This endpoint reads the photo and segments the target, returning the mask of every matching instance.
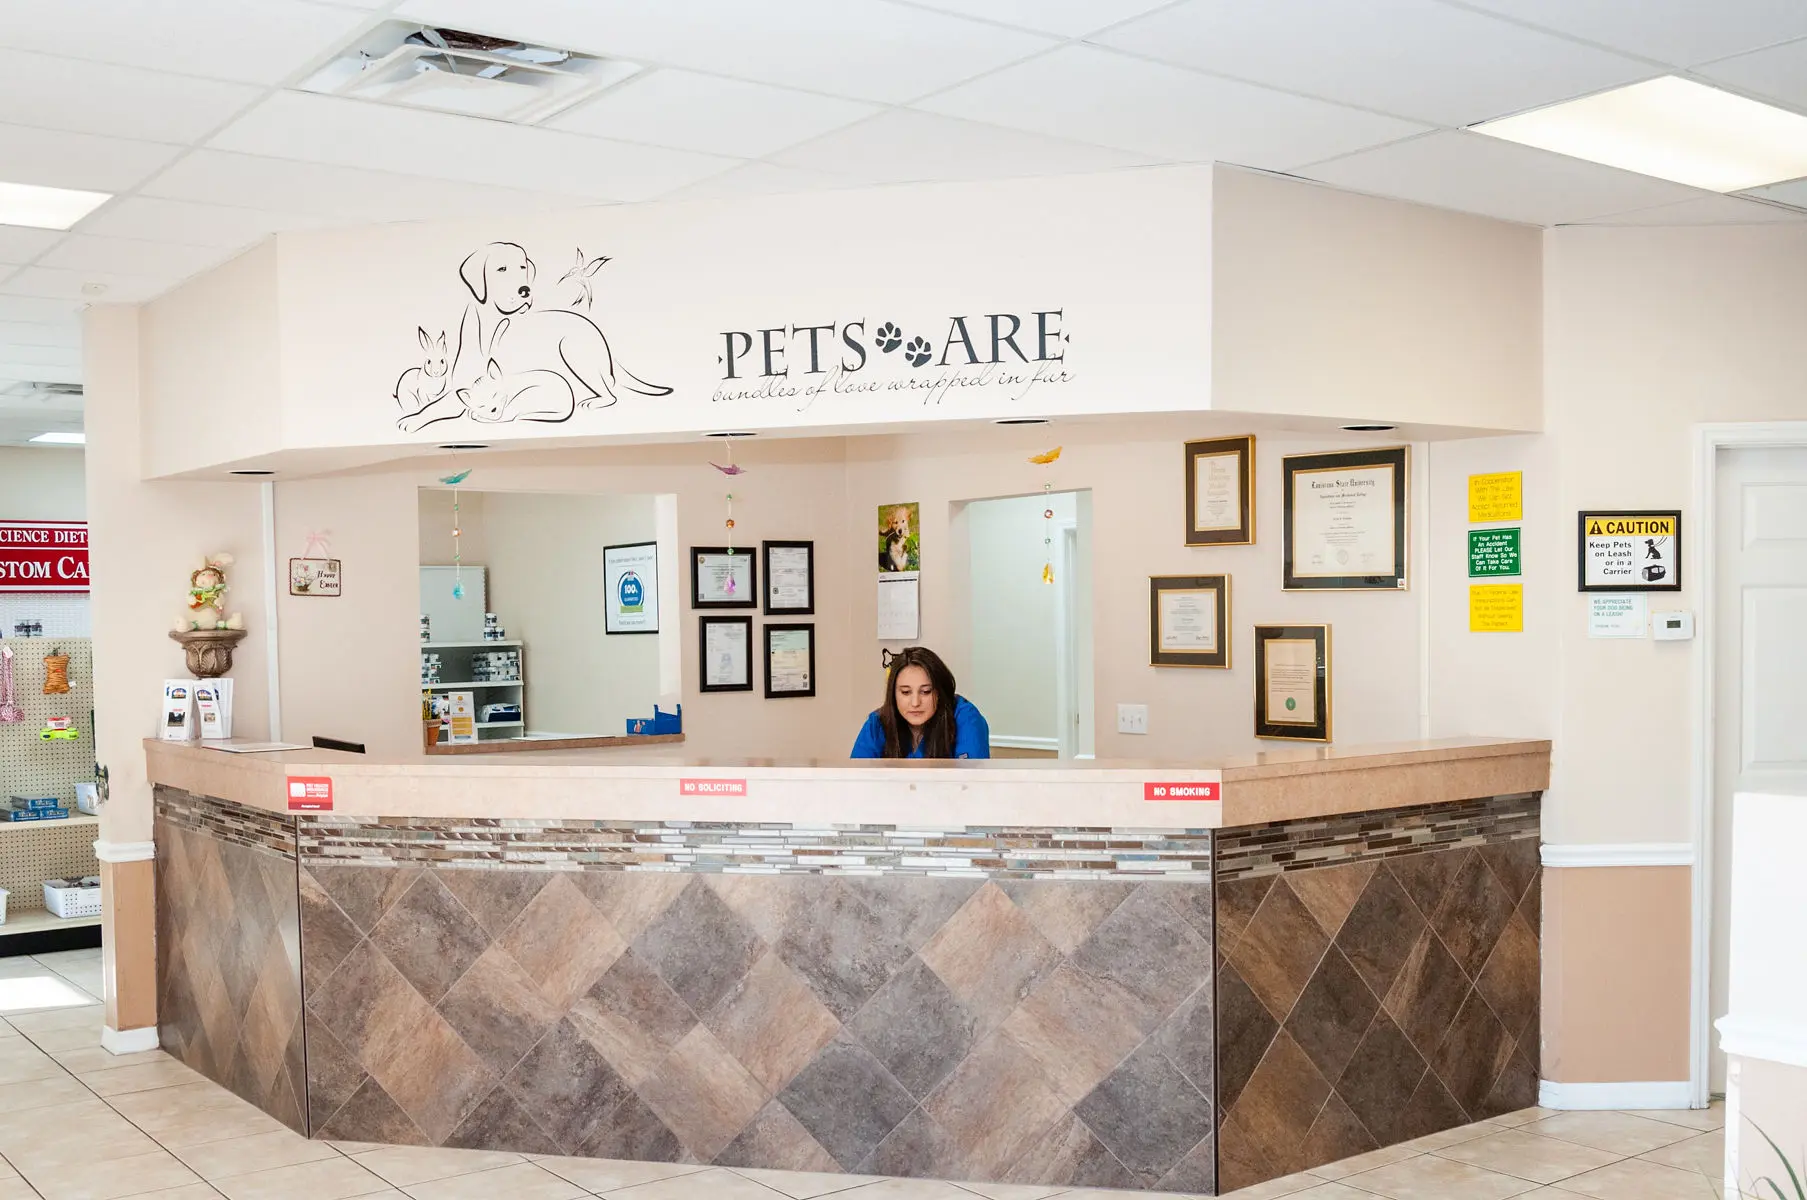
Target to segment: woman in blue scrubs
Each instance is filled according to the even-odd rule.
[[[851,758],[989,758],[989,727],[978,708],[957,694],[953,673],[931,649],[911,646],[894,656],[890,665],[884,702],[865,722],[854,744]]]

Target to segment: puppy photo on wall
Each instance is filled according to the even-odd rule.
[[[919,523],[919,505],[915,503],[881,505],[878,509],[878,569],[880,573],[890,573],[920,570]]]
[[[418,365],[408,367],[399,378],[392,397],[399,410],[397,426],[409,434],[444,421],[466,419],[482,425],[520,421],[562,423],[582,411],[612,406],[623,392],[652,397],[670,395],[671,387],[647,382],[616,361],[608,338],[589,314],[594,301],[595,276],[609,257],[588,258],[578,247],[575,265],[561,276],[548,303],[535,308],[535,263],[521,244],[494,241],[471,252],[458,266],[458,279],[465,299],[454,346],[448,358],[446,333],[430,334],[424,323],[416,331]]]

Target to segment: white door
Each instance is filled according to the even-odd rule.
[[[1718,463],[1714,652],[1715,768],[1710,1004],[1712,1020],[1727,1013],[1732,796],[1739,791],[1799,791],[1807,787],[1807,448],[1721,450]],[[1710,1090],[1724,1092],[1726,1063],[1714,1037],[1710,1063]]]

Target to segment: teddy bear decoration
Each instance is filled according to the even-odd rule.
[[[175,632],[205,631],[218,629],[241,630],[245,628],[242,614],[236,612],[227,617],[224,608],[224,597],[229,588],[225,569],[236,561],[231,554],[222,553],[205,557],[202,566],[191,573],[186,613],[174,624]]]

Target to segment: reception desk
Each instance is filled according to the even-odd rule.
[[[1538,1076],[1539,799],[1548,779],[1548,742],[1469,740],[1277,752],[1201,763],[715,763],[657,750],[537,753],[387,762],[317,750],[245,757],[160,742],[146,747],[156,798],[160,1031],[167,1051],[314,1138],[962,1180],[1222,1192],[1534,1103]],[[290,810],[290,777],[331,779],[331,809]]]

